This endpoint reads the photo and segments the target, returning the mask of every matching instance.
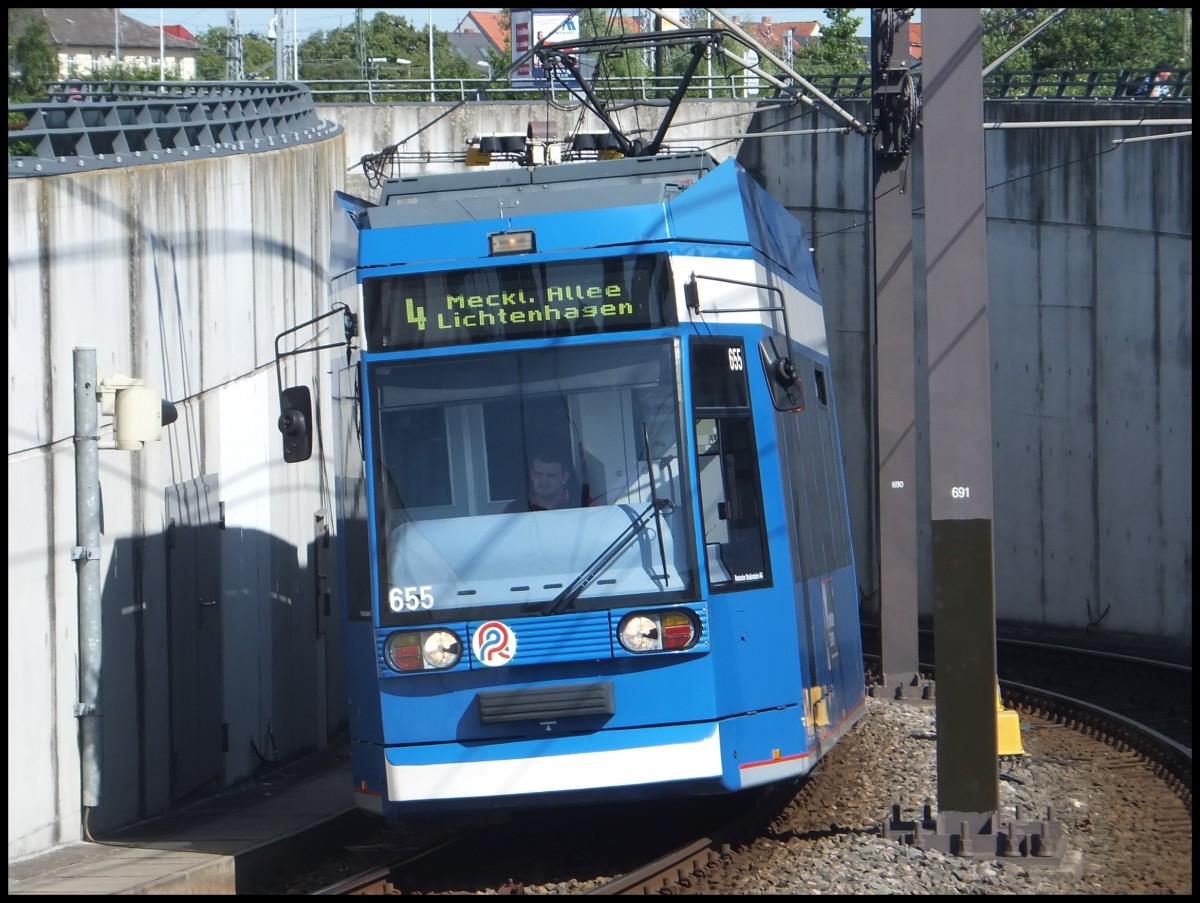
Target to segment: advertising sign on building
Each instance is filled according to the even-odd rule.
[[[537,44],[560,45],[558,49],[567,50],[580,39],[580,23],[577,9],[511,9],[511,42],[513,63],[517,64],[512,73],[511,80],[513,86],[521,88],[550,89],[558,87],[578,87],[578,83],[567,67],[557,63],[553,57],[546,57],[534,51]],[[581,62],[581,69],[586,73],[590,67]]]

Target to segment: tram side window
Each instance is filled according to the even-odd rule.
[[[790,468],[787,498],[796,524],[804,526],[799,531],[799,554],[803,572],[809,575],[826,574],[848,565],[852,557],[844,492],[836,465],[840,452],[837,441],[834,413],[831,407],[825,372],[806,358],[797,358],[804,382],[814,386],[814,397],[804,411],[787,417],[782,421],[781,434]]]
[[[353,621],[368,621],[372,616],[370,582],[370,552],[365,467],[359,442],[359,388],[354,369],[348,367],[339,371],[336,378],[336,425],[339,440],[336,445],[339,462],[335,484],[342,523],[340,529],[345,551],[347,593],[344,601],[349,619]]]
[[[757,462],[750,419],[746,417],[697,418],[696,427],[699,449],[698,468],[706,547],[710,570],[710,581],[714,586],[763,581],[767,576],[766,558]]]
[[[750,583],[762,583],[770,579],[757,452],[746,380],[743,345],[739,339],[694,340],[692,347],[692,381],[698,479],[710,583],[715,589]]]

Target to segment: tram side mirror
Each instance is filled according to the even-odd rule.
[[[775,336],[760,342],[760,352],[774,406],[779,411],[798,412],[804,410],[804,387],[799,369],[782,340],[776,341]]]
[[[784,389],[788,389],[795,385],[799,378],[798,371],[793,361],[789,358],[780,358],[775,363],[773,369],[776,382]]]
[[[285,463],[295,463],[308,460],[312,453],[312,408],[310,391],[307,386],[296,386],[283,390],[280,397],[281,403],[281,412],[278,422],[278,427],[283,436],[283,453]]]

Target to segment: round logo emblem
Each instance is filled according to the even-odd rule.
[[[492,667],[505,665],[515,656],[517,641],[515,633],[504,623],[497,621],[490,621],[482,624],[474,631],[472,638],[472,648],[476,659],[485,666]]]

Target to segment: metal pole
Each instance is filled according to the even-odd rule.
[[[712,82],[712,59],[713,55],[711,47],[706,53],[708,89],[708,98],[712,99],[713,95]],[[707,17],[707,28],[712,29],[712,17],[711,12],[706,11]]]
[[[984,135],[974,124],[983,118],[981,22],[979,9],[938,7],[924,13],[924,168],[927,352],[929,410],[932,565],[936,667],[938,805],[946,823],[957,827],[963,819],[977,826],[999,807],[998,734],[996,666],[992,447]]]
[[[287,25],[285,8],[274,8],[274,14],[268,32],[268,36],[273,38],[274,44],[274,81],[283,81],[287,79],[286,59]]]
[[[430,97],[432,102],[436,102],[435,83],[434,44],[434,35],[432,17],[432,7],[428,11],[429,33],[429,54],[430,76],[430,86],[431,90]]]
[[[909,189],[909,152],[886,138],[897,131],[897,121],[906,111],[899,98],[907,70],[898,59],[903,55],[891,52],[889,65],[881,68],[883,44],[894,40],[896,46],[905,47],[909,37],[908,24],[903,24],[889,36],[885,17],[872,14],[872,89],[876,131],[873,141],[873,231],[875,298],[872,346],[876,352],[873,383],[875,390],[875,457],[880,629],[880,670],[885,698],[915,699],[921,696],[918,654],[918,577],[917,438],[918,434],[913,271],[913,198]]]
[[[99,805],[101,776],[100,683],[102,656],[102,625],[99,548],[100,518],[97,370],[95,348],[77,347],[74,351],[74,392],[77,540],[72,556],[77,563],[78,621],[79,639],[79,702],[75,707],[75,715],[80,719],[81,739],[81,778],[82,806],[91,808]]]
[[[160,7],[160,25],[159,29],[160,33],[160,82],[165,81],[165,37],[163,17],[163,9]]]

